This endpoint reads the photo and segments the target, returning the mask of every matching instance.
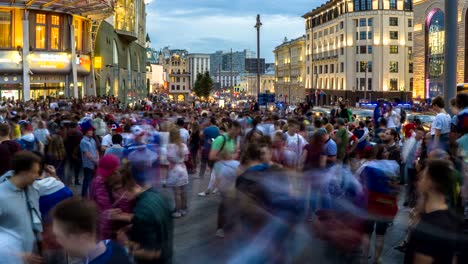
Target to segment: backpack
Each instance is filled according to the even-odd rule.
[[[406,112],[402,107],[400,110],[400,123],[403,124],[406,120],[407,116]]]
[[[226,135],[219,135],[223,137],[223,142],[219,151],[218,150],[218,154],[222,152],[225,146],[227,140],[225,136]]]

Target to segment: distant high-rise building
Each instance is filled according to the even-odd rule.
[[[258,62],[257,58],[246,58],[245,61],[245,71],[250,74],[257,74],[257,69],[258,67],[257,60]],[[260,61],[260,74],[264,74],[265,72],[265,59],[261,58]]]
[[[237,85],[236,84],[240,79],[240,75],[245,74],[246,70],[246,59],[255,58],[256,53],[247,49],[242,51],[229,52],[225,51],[218,51],[210,55],[210,63],[211,75],[214,81],[217,88],[226,88]],[[232,63],[233,83],[232,85],[230,81],[231,67],[231,55],[232,57]]]

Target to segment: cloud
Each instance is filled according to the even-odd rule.
[[[256,51],[256,32],[255,25],[257,12],[261,14],[262,25],[261,32],[261,57],[265,58],[272,63],[274,59],[273,51],[276,46],[281,44],[285,36],[289,39],[299,37],[305,33],[304,21],[301,15],[311,10],[315,5],[306,0],[290,0],[286,1],[270,0],[253,0],[249,1],[243,0],[199,0],[195,1],[179,0],[158,0],[147,7],[147,30],[152,42],[152,48],[159,49],[167,45],[173,48],[186,49],[190,52],[213,53],[218,50],[239,50],[248,49]]]

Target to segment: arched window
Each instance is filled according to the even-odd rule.
[[[438,9],[434,9],[429,14],[426,21],[426,86],[426,98],[432,98],[443,93],[444,75],[444,57],[445,27],[444,14],[442,10]]]
[[[112,61],[114,65],[117,65],[119,63],[118,58],[118,54],[117,43],[115,39],[113,41],[113,45],[112,49],[113,53],[113,61]]]

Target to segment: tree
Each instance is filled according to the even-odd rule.
[[[198,97],[204,96],[201,94],[203,93],[202,88],[202,80],[204,77],[205,76],[201,73],[198,73],[196,79],[196,80],[194,84],[193,90]]]
[[[194,84],[193,90],[198,97],[209,97],[213,88],[213,81],[208,71],[205,74],[199,73]]]

